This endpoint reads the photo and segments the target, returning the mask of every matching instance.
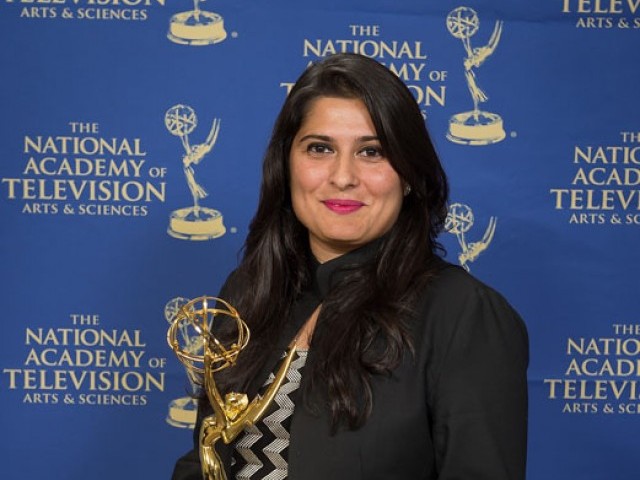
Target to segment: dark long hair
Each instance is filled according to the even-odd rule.
[[[265,361],[287,322],[295,299],[310,283],[310,254],[307,229],[297,220],[292,208],[289,181],[289,155],[293,139],[300,128],[313,100],[322,97],[355,98],[361,100],[367,108],[386,156],[403,181],[410,185],[411,191],[404,199],[398,219],[380,243],[373,261],[351,270],[324,300],[318,321],[324,327],[316,329],[311,344],[316,359],[305,374],[311,377],[308,388],[321,389],[330,407],[333,430],[342,424],[353,430],[362,425],[370,413],[373,401],[370,384],[372,375],[389,373],[413,347],[406,326],[416,292],[430,275],[438,246],[436,238],[444,223],[448,190],[446,177],[426,129],[424,120],[413,96],[400,79],[376,61],[356,54],[336,54],[312,65],[302,74],[289,94],[276,121],[264,159],[262,184],[257,212],[251,223],[237,277],[244,280],[242,290],[233,300],[252,330],[252,343],[241,356],[234,383],[246,387]]]

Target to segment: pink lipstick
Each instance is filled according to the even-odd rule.
[[[358,210],[365,205],[363,202],[353,200],[343,199],[327,199],[322,202],[325,206],[333,212],[339,214],[349,214],[354,212]]]

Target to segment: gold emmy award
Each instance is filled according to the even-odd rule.
[[[189,135],[197,125],[197,118],[193,109],[189,106],[179,104],[170,108],[165,115],[165,124],[170,133],[180,137],[185,153],[182,158],[184,171],[188,185],[193,197],[194,205],[174,211],[171,215],[168,233],[175,238],[191,240],[207,240],[222,236],[226,231],[223,222],[223,215],[218,211],[213,209],[199,206],[199,201],[208,195],[202,186],[197,183],[193,166],[198,165],[201,161],[213,148],[216,142],[220,127],[220,119],[214,119],[208,137],[204,143],[190,146]]]
[[[448,214],[445,221],[445,228],[448,232],[456,235],[459,244],[461,248],[461,252],[458,256],[459,264],[468,271],[470,271],[468,263],[476,260],[480,254],[486,250],[494,237],[497,221],[496,217],[490,217],[489,224],[481,240],[474,242],[467,242],[465,235],[471,228],[474,223],[474,217],[472,209],[465,204],[455,203],[449,206]]]
[[[222,42],[227,36],[224,26],[224,20],[220,14],[204,11],[199,8],[199,4],[201,0],[194,0],[194,9],[190,11],[181,12],[172,16],[167,37],[172,41],[179,44],[190,45],[208,45]]]
[[[479,104],[487,101],[489,96],[478,86],[474,69],[480,67],[489,56],[493,53],[499,42],[502,30],[503,21],[497,21],[487,46],[472,48],[470,38],[479,30],[479,19],[477,13],[469,7],[458,7],[449,13],[446,20],[447,27],[452,36],[461,40],[468,56],[464,60],[465,76],[474,104],[474,110],[456,114],[451,117],[447,137],[451,142],[468,145],[485,145],[499,142],[505,138],[502,118],[497,114],[480,110]]]
[[[274,380],[263,394],[257,396],[250,403],[245,393],[229,392],[223,398],[216,385],[214,374],[235,364],[238,356],[248,343],[250,335],[249,329],[234,307],[220,298],[205,296],[194,299],[183,305],[173,319],[167,334],[167,342],[178,358],[185,366],[190,377],[194,379],[203,386],[214,413],[203,420],[199,436],[199,445],[203,476],[205,480],[227,480],[221,460],[215,448],[216,441],[221,440],[228,445],[249,425],[254,424],[261,418],[274,398],[285,378],[295,352],[295,343],[291,345],[275,376]],[[188,347],[180,344],[183,329],[193,330],[202,338],[203,350],[201,355],[192,353]],[[222,341],[213,334],[214,329],[217,333],[224,329],[227,338],[230,331],[234,332],[231,343]]]

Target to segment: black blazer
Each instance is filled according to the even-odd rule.
[[[295,480],[410,480],[521,480],[525,478],[527,426],[527,392],[528,338],[524,323],[502,296],[461,269],[447,264],[425,288],[417,308],[418,314],[410,326],[415,346],[415,355],[407,354],[391,376],[376,376],[373,380],[373,410],[366,424],[357,431],[341,431],[334,435],[330,434],[328,412],[312,413],[301,404],[296,406],[292,421],[288,454],[289,478]],[[196,448],[178,460],[172,480],[201,480],[197,445],[197,424],[194,438]],[[225,461],[230,461],[231,447],[219,443],[218,450]],[[201,402],[200,416],[211,414],[207,400]],[[282,340],[285,347],[296,332],[292,331]],[[274,365],[269,365],[258,384],[262,383]],[[309,315],[315,306],[308,305]],[[312,349],[307,360],[312,361]]]

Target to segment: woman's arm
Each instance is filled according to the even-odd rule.
[[[527,392],[528,338],[525,326],[520,317],[498,293],[478,282],[465,282],[461,290],[454,292],[456,306],[449,308],[454,317],[448,319],[447,335],[437,340],[446,343],[438,348],[442,354],[432,387],[433,436],[439,480],[460,479],[523,480],[525,476],[527,440]]]

